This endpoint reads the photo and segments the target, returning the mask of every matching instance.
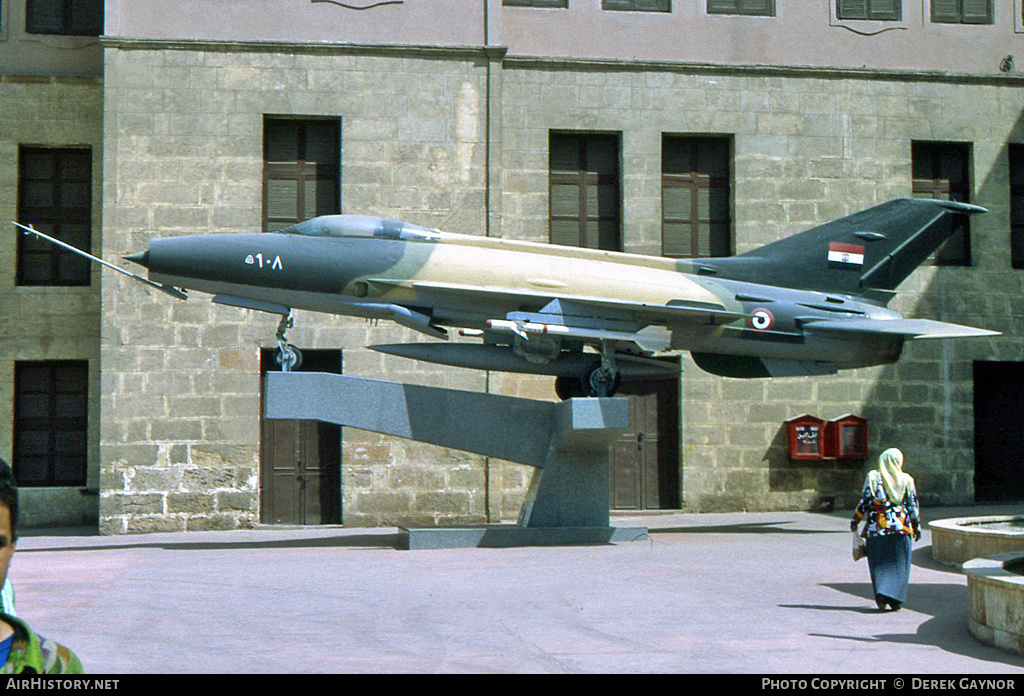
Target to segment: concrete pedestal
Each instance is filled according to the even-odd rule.
[[[629,423],[629,404],[626,398],[580,398],[558,403],[398,383],[325,373],[275,372],[267,373],[266,412],[267,418],[319,420],[526,464],[536,469],[518,524],[402,529],[408,549],[601,543],[646,537],[646,528],[614,528],[610,527],[609,468],[609,444]]]

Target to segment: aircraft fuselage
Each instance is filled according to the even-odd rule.
[[[535,333],[559,337],[567,348],[587,342],[585,335],[575,337],[557,324],[546,324],[542,311],[552,295],[579,299],[582,305],[598,299],[604,309],[590,320],[628,332],[652,325],[632,305],[671,306],[673,302],[732,313],[738,317],[728,321],[695,321],[688,316],[655,322],[667,331],[666,349],[830,363],[845,368],[892,362],[899,357],[902,339],[885,336],[837,337],[809,334],[804,327],[815,319],[900,317],[897,313],[851,297],[706,277],[678,269],[689,265],[677,260],[441,233],[409,239],[363,236],[309,236],[291,233],[219,234],[154,239],[144,259],[152,281],[213,294],[247,298],[284,307],[375,318],[395,319],[396,308],[408,309],[422,326],[475,329],[492,333],[503,330],[493,322],[518,313],[535,320],[523,325],[528,344],[530,325],[554,327]]]

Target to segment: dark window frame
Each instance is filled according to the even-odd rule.
[[[644,12],[663,13],[672,13],[671,0],[602,0],[601,5],[601,10],[606,11]]]
[[[621,144],[621,133],[603,133],[551,131],[549,135],[549,243],[615,251],[623,251],[622,217]],[[555,163],[555,139],[564,139],[562,146],[568,145],[574,139],[578,147],[578,164],[575,170],[557,169]],[[578,209],[575,215],[556,213],[556,197],[555,188],[560,186],[573,186],[578,188]],[[599,147],[614,147],[614,171],[599,171],[589,161]],[[567,242],[562,234],[555,231],[555,225],[560,222],[571,222],[576,224],[577,238],[574,243]],[[601,233],[610,227],[605,223],[614,223],[614,239],[610,239]],[[587,191],[592,187],[596,191],[595,198],[592,202]],[[598,231],[596,241],[591,231],[595,224]],[[613,190],[611,194],[602,195],[600,190]]]
[[[86,485],[89,453],[89,361],[60,360],[56,361],[16,361],[15,366],[13,470],[19,487],[81,487]],[[29,385],[30,371],[35,373],[36,383]],[[80,385],[81,389],[68,389],[68,383]],[[66,469],[74,470],[70,476]]]
[[[503,0],[503,6],[529,7],[538,8],[568,9],[568,0]]]
[[[902,0],[836,0],[836,17],[840,20],[896,21],[902,21]]]
[[[912,196],[920,198],[930,198],[970,203],[973,186],[971,177],[972,167],[972,147],[971,143],[936,141],[911,141],[912,160],[911,165]],[[969,216],[962,216],[957,229],[926,261],[926,265],[945,266],[972,266],[972,254]],[[950,173],[955,174],[956,179],[951,178]]]
[[[1010,230],[1011,266],[1015,269],[1024,269],[1024,144],[1014,143],[1008,146],[1010,201]]]
[[[104,30],[104,0],[26,0],[25,31],[30,34],[78,36],[101,36]],[[56,22],[51,24],[41,24],[40,15],[46,9],[57,14]]]
[[[670,258],[706,258],[732,255],[734,239],[731,212],[733,157],[732,137],[727,136],[663,134],[662,139],[662,216],[661,255]],[[689,217],[670,216],[666,198],[669,189],[682,189],[689,192]],[[668,225],[689,225],[689,253],[682,253],[672,250],[680,247],[679,241],[671,242],[667,230]],[[710,174],[702,159],[712,154],[711,149],[724,150],[724,158],[717,169],[724,169],[724,174]],[[685,147],[688,151],[686,159],[689,164],[688,172],[676,169],[669,163],[676,158],[671,156],[670,148]],[[724,217],[712,216],[710,201],[712,190],[718,190],[725,199]],[[702,215],[700,199],[702,191],[709,191],[708,216]],[[707,253],[701,253],[701,237],[702,225],[706,225],[708,230]],[[716,227],[724,230],[724,240],[713,233]]]
[[[930,19],[932,23],[953,24],[966,24],[989,25],[994,24],[994,0],[930,0]],[[980,2],[985,5],[983,11],[979,12],[977,6]]]
[[[341,194],[341,119],[336,117],[292,117],[267,115],[264,120],[262,231],[274,231],[319,215],[338,214],[342,211]],[[294,214],[282,215],[272,197],[273,182],[294,182],[295,204]],[[270,151],[278,146],[271,141],[284,131],[276,132],[277,128],[295,128],[296,159],[275,159]],[[319,129],[319,136],[327,135],[334,140],[323,150],[330,156],[310,157],[310,131],[314,128]],[[315,184],[314,194],[318,196],[330,194],[334,200],[317,200],[311,203],[306,197],[310,182]]]
[[[64,148],[21,146],[19,152],[18,195],[18,219],[23,224],[30,225],[87,252],[92,252],[92,147],[70,147]],[[91,267],[86,259],[49,243],[23,233],[18,235],[16,281],[18,286],[83,287],[91,285]],[[79,205],[65,204],[75,187],[86,196]],[[52,169],[50,176],[38,174],[39,167]],[[49,200],[48,205],[42,202],[43,196]]]
[[[776,17],[776,7],[775,0],[707,0],[706,11],[708,15],[732,15]]]

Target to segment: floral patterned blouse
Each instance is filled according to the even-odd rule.
[[[864,537],[903,534],[919,538],[920,531],[919,507],[914,486],[908,486],[902,501],[896,504],[889,500],[880,474],[876,471],[871,471],[866,478],[861,500],[854,514],[850,527],[855,531],[860,522],[866,517],[867,523],[862,534]]]

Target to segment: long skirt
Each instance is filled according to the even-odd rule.
[[[882,595],[901,603],[905,602],[909,580],[911,564],[912,541],[910,536],[902,534],[892,534],[867,538],[867,555],[871,579],[875,595]]]

